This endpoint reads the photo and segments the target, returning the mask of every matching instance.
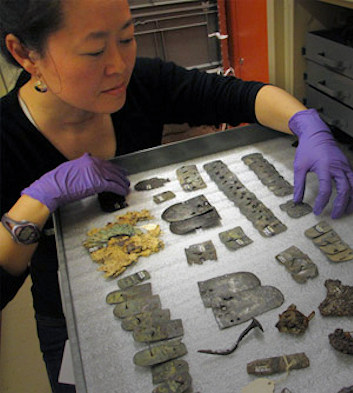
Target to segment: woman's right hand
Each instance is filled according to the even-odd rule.
[[[53,170],[45,174],[21,192],[21,195],[27,195],[39,201],[48,207],[51,212],[55,211],[61,205],[78,200],[105,191],[110,191],[120,195],[127,195],[130,183],[127,177],[127,172],[112,162],[93,157],[86,153],[82,157],[63,163]]]

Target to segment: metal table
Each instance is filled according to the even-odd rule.
[[[258,126],[246,126],[119,157],[115,161],[129,170],[132,190],[127,199],[129,207],[114,213],[102,213],[95,196],[63,207],[55,214],[55,223],[63,299],[69,332],[77,391],[81,393],[122,393],[153,392],[151,369],[133,365],[133,355],[148,346],[133,341],[132,333],[122,330],[120,321],[113,316],[113,308],[105,303],[105,296],[118,288],[115,280],[105,279],[82,245],[89,229],[103,226],[120,214],[133,210],[149,209],[155,218],[154,223],[160,223],[165,249],[139,261],[127,269],[123,276],[145,269],[150,272],[153,293],[160,295],[162,307],[171,309],[171,319],[182,319],[185,333],[183,339],[189,353],[183,358],[188,361],[193,382],[193,391],[203,393],[235,393],[256,378],[246,373],[246,363],[256,359],[305,351],[310,360],[310,367],[302,370],[294,370],[283,380],[283,375],[274,375],[270,379],[279,381],[276,392],[288,387],[293,393],[338,392],[342,387],[352,385],[353,358],[338,352],[329,345],[328,335],[339,327],[352,332],[352,318],[322,317],[317,307],[326,298],[325,279],[340,279],[344,285],[353,285],[353,262],[332,264],[309,239],[304,236],[304,230],[325,219],[349,245],[353,246],[352,233],[353,215],[332,221],[329,215],[330,205],[319,218],[311,214],[299,219],[292,219],[278,207],[291,198],[275,196],[240,159],[244,154],[259,152],[272,163],[284,178],[293,183],[292,161],[294,157],[293,138]],[[265,330],[264,334],[254,330],[243,340],[236,352],[228,356],[217,356],[197,353],[198,349],[226,349],[233,345],[248,323],[220,330],[210,309],[204,308],[196,282],[238,271],[248,271],[257,275],[263,285],[272,285],[281,290],[285,299],[283,306],[258,316]],[[253,226],[225,196],[209,178],[201,165],[216,159],[222,159],[248,188],[288,226],[287,231],[271,238],[263,238]],[[167,223],[160,218],[162,213],[168,206],[202,194],[214,205],[222,218],[222,225],[182,236],[171,234]],[[320,275],[304,284],[297,284],[274,256],[294,244],[311,257],[318,267]],[[317,313],[305,334],[299,337],[279,333],[275,326],[279,315],[293,302],[301,312],[307,315],[313,310]],[[184,164],[196,164],[207,185],[205,189],[187,193],[182,190],[176,177],[175,170]],[[187,264],[184,248],[207,240],[213,240],[219,260],[191,266]],[[254,243],[236,251],[229,251],[219,240],[217,233],[240,225]],[[142,192],[133,191],[133,186],[136,182],[153,176],[166,177],[171,180],[161,188]],[[316,176],[308,174],[305,201],[313,206],[317,188]],[[159,206],[152,201],[152,196],[166,190],[173,190],[177,197]]]

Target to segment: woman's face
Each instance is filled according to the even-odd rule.
[[[126,89],[130,79],[136,58],[136,43],[134,37],[134,28],[127,0],[63,0],[64,23],[61,29],[49,36],[44,57],[37,59],[38,69],[49,89],[49,94],[53,94],[66,103],[76,108],[96,113],[112,113],[122,108],[126,99]]]

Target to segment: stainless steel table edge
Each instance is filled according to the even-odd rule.
[[[129,174],[132,174],[157,168],[224,151],[247,145],[264,141],[285,135],[281,133],[258,125],[247,125],[210,134],[164,145],[116,157],[112,161],[125,168]],[[53,215],[60,275],[63,306],[64,307],[71,350],[77,393],[86,393],[87,389],[77,329],[77,325],[75,321],[75,313],[69,280],[63,233],[61,222],[61,212],[64,207],[57,210]]]

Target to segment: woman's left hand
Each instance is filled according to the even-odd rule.
[[[332,179],[335,182],[337,193],[333,206],[332,214],[332,218],[338,218],[344,214],[350,214],[353,210],[353,172],[348,160],[337,145],[328,127],[321,119],[317,111],[313,109],[298,112],[290,119],[288,125],[292,132],[298,136],[299,142],[296,153],[294,163],[294,202],[301,202],[304,196],[306,176],[308,172],[312,172],[316,173],[319,183],[319,190],[313,210],[316,215],[321,213],[329,201],[332,191]]]

